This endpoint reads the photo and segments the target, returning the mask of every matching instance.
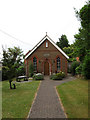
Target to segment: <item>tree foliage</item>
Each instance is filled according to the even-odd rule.
[[[69,43],[66,35],[62,35],[60,39],[59,37],[59,42],[55,43],[59,46],[57,47],[60,47],[62,50],[64,47],[68,47],[69,45]]]
[[[89,33],[90,29],[90,6],[89,2],[87,3],[85,3],[87,4],[83,6],[79,12],[77,11],[76,10],[77,18],[78,16],[81,23],[81,28],[79,29],[79,33],[74,36],[75,38],[75,44],[74,42],[75,46],[75,52],[77,56],[79,56],[81,61],[85,60],[84,59],[84,58],[90,50],[90,39],[89,41],[90,35],[90,31]]]
[[[86,79],[90,79],[90,54],[89,54],[85,56],[82,69],[82,73],[85,77]]]
[[[74,53],[74,45],[72,43],[70,46],[66,47],[63,48],[63,50],[69,57],[69,61],[73,61]]]
[[[75,70],[79,65],[80,63],[76,61],[74,61],[73,63],[72,61],[71,68],[71,72],[73,76],[76,74],[76,70]]]
[[[79,12],[77,11],[76,10],[76,14],[79,19],[81,23],[81,28],[79,29],[79,33],[74,36],[75,38],[75,42],[74,44],[75,48],[75,52],[76,56],[79,56],[81,64],[81,67],[76,68],[76,70],[78,73],[80,69],[81,71],[81,72],[85,77],[86,78],[90,78],[90,73],[89,75],[90,69],[89,71],[90,65],[89,67],[90,63],[90,53],[89,55],[90,51],[90,1],[88,2],[81,8]]]
[[[77,66],[75,70],[76,74],[80,74],[78,75],[82,74],[82,65],[81,63],[78,67]]]
[[[3,51],[3,56],[2,63],[3,67],[2,72],[3,70],[2,75],[2,79],[4,80],[9,79],[10,80],[14,77],[22,73],[21,72],[22,72],[23,74],[24,68],[22,60],[23,58],[23,53],[21,49],[19,47],[15,47],[13,48],[8,48],[7,52],[4,48]],[[20,69],[21,71],[20,73]]]

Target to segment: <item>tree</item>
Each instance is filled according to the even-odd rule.
[[[59,37],[59,42],[55,43],[59,46],[57,47],[60,47],[62,50],[64,47],[68,47],[69,45],[69,43],[66,35],[62,35],[60,39]]]
[[[3,70],[2,75],[2,79],[4,80],[9,79],[10,82],[14,76],[15,78],[17,76],[19,71],[18,70],[19,67],[22,66],[24,68],[22,60],[23,58],[23,52],[19,47],[15,47],[13,48],[8,48],[7,52],[4,48],[3,51],[3,56],[2,63],[3,67],[2,72]]]
[[[89,54],[85,56],[82,68],[82,73],[85,77],[86,79],[90,79],[90,54]]]
[[[77,11],[76,10],[76,14],[79,19],[81,23],[81,28],[79,29],[79,33],[74,36],[75,38],[75,43],[74,43],[76,47],[75,48],[75,52],[77,56],[79,56],[81,61],[83,61],[85,57],[88,53],[90,50],[90,40],[89,42],[90,35],[90,31],[89,33],[90,29],[90,2],[87,2],[86,5],[83,6],[79,12]]]
[[[80,59],[82,66],[82,74],[83,74],[85,78],[90,78],[89,72],[90,70],[89,71],[90,66],[89,68],[90,64],[90,53],[89,55],[90,51],[90,39],[89,41],[90,37],[90,31],[89,33],[90,29],[90,2],[87,2],[86,5],[85,5],[81,8],[79,12],[77,11],[76,10],[76,14],[79,19],[81,23],[81,28],[79,29],[79,33],[74,36],[75,38],[75,44],[74,42],[75,48],[75,54],[80,57]]]
[[[87,45],[85,44],[88,44],[84,41],[86,41],[83,33],[84,32],[83,29],[79,29],[79,33],[75,35],[74,34],[75,40],[75,44],[74,42],[75,50],[74,48],[75,52],[75,55],[78,56],[79,56],[81,63],[83,61],[85,56],[87,53]]]
[[[74,56],[74,45],[72,43],[70,46],[66,47],[63,48],[63,51],[69,56],[69,60],[72,61]]]

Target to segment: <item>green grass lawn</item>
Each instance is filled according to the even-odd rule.
[[[61,84],[63,85],[57,86],[57,90],[60,96],[62,104],[63,104],[65,111],[69,119],[70,118],[88,118],[88,80],[76,79],[76,80],[65,83]]]
[[[16,83],[16,89],[11,89],[10,91],[9,86],[9,82],[7,81],[3,81],[2,84],[2,117],[5,118],[26,118],[28,114],[34,98],[36,92],[39,85],[40,81],[35,81],[24,83]]]

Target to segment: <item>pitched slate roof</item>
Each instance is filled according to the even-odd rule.
[[[25,60],[26,59],[39,47],[46,39],[56,47],[58,51],[59,51],[68,59],[70,58],[61,50],[51,38],[46,34],[44,38],[38,42],[34,48],[25,56]]]

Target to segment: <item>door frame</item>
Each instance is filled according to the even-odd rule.
[[[44,75],[49,75],[49,71],[51,70],[49,69],[49,62],[47,61],[44,62]],[[47,64],[48,65],[48,69],[47,66],[45,66]],[[47,70],[46,69],[47,69]],[[45,71],[46,70],[46,71]],[[47,73],[47,74],[46,73]]]
[[[52,70],[51,66],[52,68],[50,60],[46,59],[44,61],[43,68],[43,72],[45,76],[45,70],[44,72],[45,68],[44,69],[45,65],[46,60],[49,64],[49,75],[51,75],[51,68]]]

